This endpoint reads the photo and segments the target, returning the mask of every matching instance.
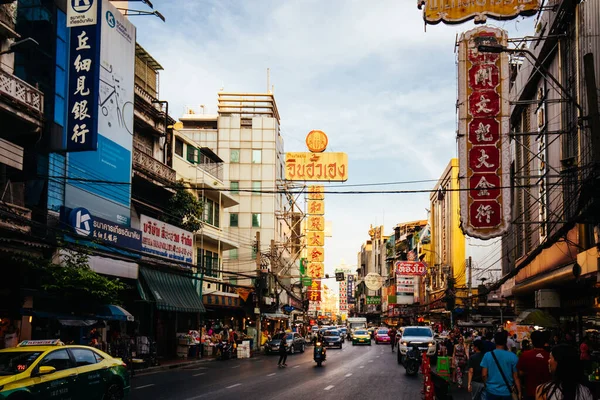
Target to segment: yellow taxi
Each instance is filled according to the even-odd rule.
[[[371,336],[367,329],[358,329],[353,332],[352,339],[352,343],[353,345],[360,344],[366,344],[371,345]]]
[[[85,398],[87,400],[120,400],[128,397],[130,389],[130,378],[125,363],[97,349],[87,346],[65,345],[58,340],[27,340],[20,343],[17,347],[0,350],[0,400],[30,400],[55,399],[60,400]]]

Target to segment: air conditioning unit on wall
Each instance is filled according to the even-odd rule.
[[[540,289],[535,292],[535,308],[560,308],[560,297],[559,293],[555,290],[549,289]]]

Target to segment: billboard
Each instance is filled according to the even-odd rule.
[[[488,239],[501,236],[508,228],[511,220],[510,191],[509,103],[508,99],[509,81],[508,56],[504,53],[498,54],[478,51],[480,45],[507,46],[507,33],[502,29],[484,26],[476,28],[462,34],[459,41],[458,93],[459,115],[459,127],[458,142],[459,146],[460,196],[460,205],[461,227],[466,235],[481,239]]]
[[[426,265],[424,262],[410,261],[399,261],[395,263],[396,273],[399,275],[422,276],[426,274]]]
[[[65,189],[65,205],[73,209],[84,203],[93,214],[120,224],[130,225],[131,171],[131,157],[133,134],[133,124],[135,45],[136,29],[108,0],[92,2],[97,5],[99,18],[97,25],[71,28],[71,67],[69,79],[69,104],[66,135],[68,156],[67,169],[68,184]],[[88,49],[76,50],[82,45],[81,41],[88,36],[87,45],[92,46],[92,30],[98,35],[96,47],[88,63],[86,53],[77,53]],[[95,69],[94,75],[82,75],[88,65],[90,69]],[[82,37],[83,30],[90,30]]]
[[[193,234],[180,228],[141,214],[140,221],[142,236],[142,251],[147,253],[156,255],[177,261],[182,261],[188,263],[193,263],[194,245]]]
[[[346,153],[323,153],[299,152],[286,153],[286,168],[285,179],[292,181],[346,181],[348,178],[348,157]]]
[[[97,21],[98,7],[99,0],[67,0],[67,27],[76,27],[81,26],[96,25]]]
[[[396,304],[412,304],[415,302],[416,286],[418,277],[412,276],[408,276],[396,275]]]
[[[423,16],[426,23],[431,24],[436,24],[442,22],[449,24],[458,24],[473,19],[475,23],[485,23],[488,17],[492,19],[501,20],[515,19],[519,16],[534,15],[539,9],[539,0],[479,0],[475,1],[471,0],[417,0],[418,9],[423,9]]]

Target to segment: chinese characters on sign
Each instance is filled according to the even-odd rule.
[[[306,235],[306,242],[307,246],[324,246],[325,240],[324,232],[318,232],[308,231]]]
[[[355,283],[354,276],[350,274],[347,277],[347,296],[346,294],[348,304],[355,304],[354,291],[355,287]]]
[[[507,46],[507,35],[505,31],[490,27],[481,27],[466,32],[461,36],[459,49],[459,148],[460,180],[460,205],[462,226],[465,234],[482,239],[488,239],[502,235],[508,227],[510,220],[510,185],[508,181],[509,156],[508,129],[508,59],[506,54],[480,52],[477,46],[484,45]]]
[[[318,279],[322,278],[325,275],[324,270],[324,263],[322,262],[309,262],[307,268],[307,276],[311,278]]]
[[[286,153],[286,173],[285,179],[292,181],[346,181],[348,178],[348,158],[346,153],[323,153],[296,152],[292,153]]]
[[[308,200],[307,206],[308,212],[309,214],[314,215],[323,215],[324,213],[324,201],[322,200]]]
[[[455,24],[465,22],[471,19],[476,23],[485,23],[488,17],[498,20],[505,20],[514,19],[521,15],[526,16],[535,14],[539,8],[539,0],[479,0],[475,1],[471,0],[417,0],[418,9],[424,8],[424,19],[427,24],[435,24],[442,22],[449,24]]]
[[[324,204],[323,186],[311,186],[308,187],[307,215],[306,228],[306,258],[308,262],[307,269],[307,276],[314,278],[319,279],[325,276],[324,256],[325,232]],[[309,199],[312,197],[317,197],[320,199]]]
[[[324,186],[322,185],[310,185],[308,188],[308,199],[311,200],[324,200]]]
[[[97,149],[98,92],[100,66],[98,58],[100,49],[99,37],[99,24],[93,25],[79,26],[71,28],[69,70],[69,78],[66,139],[67,151],[91,151]]]
[[[311,302],[320,302],[321,300],[321,282],[319,281],[313,281],[313,282],[310,288],[308,289],[307,294],[308,300]]]

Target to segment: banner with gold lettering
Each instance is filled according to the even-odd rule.
[[[540,9],[539,0],[417,0],[417,5],[419,9],[423,9],[423,15],[424,19],[427,24],[437,24],[441,22],[448,24],[458,24],[473,19],[475,23],[486,23],[488,17],[497,20],[508,20],[517,18],[519,16],[532,16]]]

